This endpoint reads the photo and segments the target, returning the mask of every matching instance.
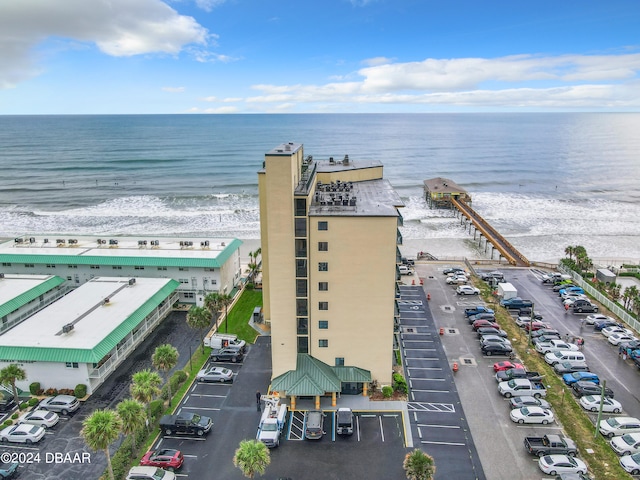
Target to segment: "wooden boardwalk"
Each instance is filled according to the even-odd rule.
[[[492,244],[511,265],[525,267],[530,266],[530,262],[481,216],[466,203],[451,197],[451,203],[463,216],[467,218],[480,233],[485,236],[486,241]]]

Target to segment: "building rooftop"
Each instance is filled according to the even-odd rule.
[[[96,277],[47,307],[41,310],[0,336],[0,358],[16,361],[56,361],[97,362],[114,347],[169,295],[177,288],[179,282],[170,279],[156,278],[128,278]]]
[[[1,318],[15,311],[21,307],[36,299],[41,295],[64,283],[65,279],[52,275],[5,274],[0,279],[0,318]]]
[[[0,262],[9,262],[67,264],[65,263],[106,265],[173,266],[220,268],[242,243],[240,240],[231,238],[200,238],[184,237],[180,238],[154,237],[64,236],[59,235],[55,237],[20,237],[0,243]]]
[[[398,207],[403,207],[404,203],[388,181],[383,179],[354,182],[343,182],[328,184],[317,183],[309,210],[309,216],[398,216]]]
[[[439,193],[452,194],[462,193],[466,194],[467,192],[464,188],[459,186],[453,181],[449,179],[441,177],[437,177],[430,179],[424,180],[424,185],[427,190],[431,192]]]
[[[292,142],[287,142],[289,143],[284,143],[275,147],[270,151],[266,154],[271,156],[274,155],[285,155],[289,156],[294,152],[303,147],[304,145]]]

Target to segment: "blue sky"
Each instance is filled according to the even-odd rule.
[[[640,111],[640,0],[621,0],[255,0],[0,0],[0,114],[241,113],[566,111]]]

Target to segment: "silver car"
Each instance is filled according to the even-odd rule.
[[[59,421],[59,416],[54,412],[50,412],[42,409],[38,409],[27,413],[21,416],[18,420],[18,424],[28,424],[37,425],[46,428],[52,427],[56,425]]]
[[[210,367],[199,371],[197,375],[197,381],[202,382],[233,382],[233,373],[230,369],[222,367]]]
[[[66,415],[77,410],[80,406],[80,404],[76,397],[69,395],[58,395],[53,397],[49,397],[41,401],[38,408],[44,410],[56,412]]]
[[[39,426],[26,424],[16,425],[7,427],[0,432],[0,439],[2,442],[23,443],[29,444],[39,442],[45,434],[45,429]]]

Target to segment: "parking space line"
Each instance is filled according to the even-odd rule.
[[[416,370],[442,370],[442,368],[440,367],[408,367],[409,369]]]
[[[384,432],[382,422],[382,417],[379,417],[379,422],[381,435],[382,441],[383,442],[385,441],[384,436]]]
[[[356,416],[356,422],[357,440],[360,441],[361,441],[360,433],[359,416]]]
[[[221,398],[225,398],[228,396],[224,395],[205,394],[199,394],[193,393],[189,395],[191,396],[202,397]]]
[[[221,408],[205,407],[197,407],[183,406],[182,409],[201,410],[206,410],[219,411],[220,409]]]
[[[408,348],[404,350],[426,351],[436,351],[436,349],[434,348]]]
[[[440,360],[439,358],[435,357],[427,357],[423,358],[419,357],[406,357],[406,360],[422,360],[433,361]]]
[[[450,391],[448,390],[440,390],[422,389],[414,389],[412,390],[416,392],[435,393],[450,393]],[[416,379],[419,380],[424,380],[422,379]]]
[[[421,443],[426,444],[444,445],[457,446],[466,446],[466,444],[464,443],[450,442],[445,442],[431,441],[421,440]]]
[[[443,428],[454,429],[458,429],[462,428],[460,426],[446,425],[425,424],[418,424],[418,426],[432,428]]]

